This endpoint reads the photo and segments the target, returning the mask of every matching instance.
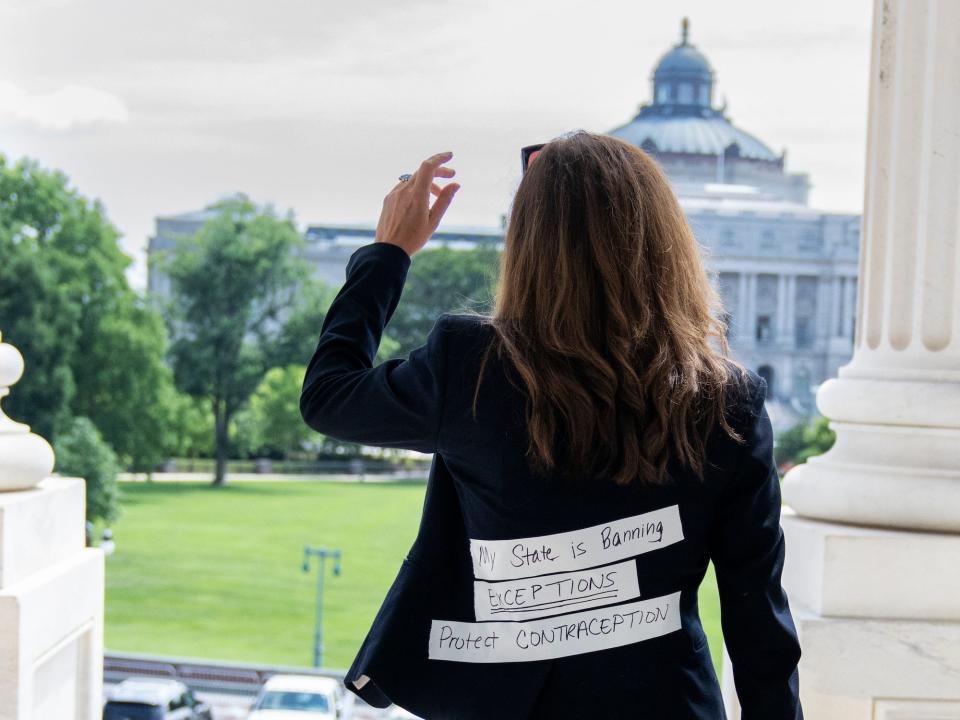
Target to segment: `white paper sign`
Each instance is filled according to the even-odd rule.
[[[488,580],[508,580],[558,572],[579,570],[618,561],[670,545],[684,539],[678,505],[673,505],[661,509],[583,529],[545,536],[505,540],[469,540],[475,578]]]
[[[530,661],[550,659],[591,652],[631,644],[670,633],[682,628],[679,605],[681,593],[678,591],[666,596],[527,622],[482,622],[472,623],[438,620],[432,620],[429,640],[428,657],[435,660],[482,663]]]
[[[475,613],[477,621],[502,620],[522,620],[542,617],[616,603],[639,597],[640,593],[638,583],[636,562],[632,559],[617,564],[580,571],[553,574],[526,579],[498,582],[474,581],[474,603]]]

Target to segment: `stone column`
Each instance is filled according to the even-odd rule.
[[[784,339],[787,347],[791,349],[795,347],[795,316],[796,294],[796,276],[791,274],[786,277],[785,316],[784,322],[786,330]]]
[[[856,315],[856,305],[857,299],[856,295],[857,285],[857,279],[854,277],[847,277],[844,284],[846,296],[844,307],[843,326],[841,336],[850,341],[851,335],[851,330],[854,326]]]
[[[831,295],[830,301],[829,330],[828,337],[833,338],[842,335],[843,316],[845,311],[844,302],[845,283],[843,275],[835,275],[830,279]]]
[[[776,339],[778,344],[782,345],[789,332],[786,320],[787,309],[786,308],[787,284],[787,276],[781,273],[778,277],[777,298],[777,318]]]
[[[0,410],[0,720],[98,720],[102,715],[103,615],[104,567],[102,551],[85,547],[85,483],[82,479],[48,477],[55,461],[51,448],[43,439],[30,433],[28,427],[10,420]],[[9,344],[0,344],[0,399],[19,378],[24,366],[19,353]]]
[[[818,391],[818,406],[839,435],[833,450],[791,471],[783,492],[787,501],[801,516],[890,527],[960,532],[960,228],[960,28],[960,4],[951,0],[898,1],[877,6],[868,136],[868,161],[858,321],[853,359]]]
[[[838,435],[833,449],[791,470],[785,478],[783,527],[787,557],[783,578],[803,646],[799,682],[806,717],[822,720],[960,720],[960,211],[960,3],[955,0],[874,0],[865,208],[854,357],[817,392],[818,405]]]
[[[748,272],[746,275],[746,295],[745,302],[746,308],[745,315],[744,338],[750,345],[755,344],[756,340],[756,308],[757,276],[755,272]]]
[[[738,279],[737,335],[741,343],[745,343],[750,337],[750,324],[748,320],[749,307],[748,296],[749,286],[747,278],[747,273],[740,271]]]

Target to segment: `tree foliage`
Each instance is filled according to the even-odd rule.
[[[149,471],[165,451],[168,409],[162,400],[171,396],[172,376],[163,363],[166,341],[162,321],[129,286],[124,273],[131,261],[120,248],[118,230],[109,222],[101,203],[83,198],[60,172],[44,170],[33,161],[23,160],[10,166],[0,155],[0,328],[26,359],[28,371],[7,404],[12,414],[32,425],[37,432],[53,440],[75,415],[87,417],[120,455],[122,464]]]
[[[116,455],[90,420],[83,417],[75,417],[68,420],[54,445],[56,457],[56,470],[62,475],[84,478],[86,485],[86,520],[93,521],[100,519],[109,524],[119,517],[118,491],[116,479],[119,467]]]
[[[307,441],[318,436],[304,423],[299,408],[299,401],[305,370],[300,364],[269,369],[251,397],[247,406],[237,417],[237,424],[247,453],[252,455],[285,457],[299,449]]]
[[[307,276],[307,267],[294,251],[302,241],[291,218],[279,219],[271,208],[260,208],[245,200],[230,200],[220,205],[220,213],[192,236],[181,238],[167,267],[173,293],[168,311],[173,341],[170,353],[177,386],[189,395],[209,401],[213,417],[216,464],[215,485],[223,485],[230,438],[231,421],[253,392],[270,364],[267,349],[275,346],[286,312]]]
[[[489,309],[498,270],[498,252],[493,246],[478,246],[468,250],[458,250],[445,247],[426,249],[418,253],[411,265],[404,291],[397,309],[388,326],[389,335],[399,343],[398,355],[403,356],[424,343],[437,317],[444,312],[456,312],[469,309],[482,312]]]
[[[831,448],[835,440],[835,432],[829,428],[829,420],[822,416],[817,416],[813,421],[806,423],[800,423],[778,435],[775,451],[775,460],[779,466],[801,464],[811,457],[822,454]]]

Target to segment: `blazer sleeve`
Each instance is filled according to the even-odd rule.
[[[758,388],[750,403],[747,431],[739,462],[718,504],[711,545],[711,555],[715,566],[721,606],[721,622],[724,639],[732,664],[734,680],[742,710],[741,720],[803,720],[799,697],[798,664],[801,650],[786,594],[780,583],[786,548],[780,521],[781,509],[780,479],[773,454],[773,429],[765,405],[767,385],[761,376],[759,380]]]
[[[376,242],[361,247],[352,254],[346,266],[346,280],[327,312],[315,352],[307,367],[300,399],[300,411],[305,422],[316,431],[343,441],[432,453],[437,449],[443,401],[444,352],[441,340],[445,313],[436,322],[425,344],[411,351],[407,359],[392,359],[372,367],[385,328],[398,304],[411,260],[405,250],[393,244]]]

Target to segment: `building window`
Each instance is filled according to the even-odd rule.
[[[797,317],[795,320],[795,340],[797,348],[810,348],[813,344],[813,338],[811,317]]]
[[[768,315],[761,315],[757,317],[756,324],[756,339],[758,343],[769,343],[772,339],[772,328],[771,317]]]
[[[699,86],[699,104],[705,106],[709,106],[709,86],[704,84]]]
[[[814,230],[805,230],[800,238],[799,245],[799,250],[802,252],[818,252],[822,250],[822,236]]]
[[[678,92],[678,102],[682,104],[693,104],[694,96],[693,84],[686,82],[679,83]]]
[[[659,85],[657,89],[657,103],[665,103],[669,102],[670,98],[670,86],[665,83]]]

